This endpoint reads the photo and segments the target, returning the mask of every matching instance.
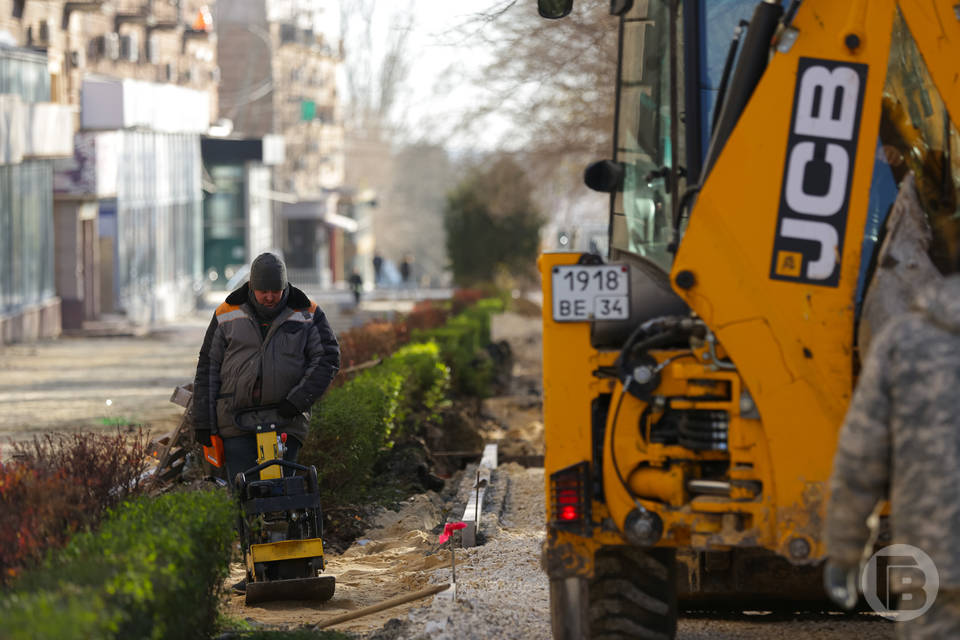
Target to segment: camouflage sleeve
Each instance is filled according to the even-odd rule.
[[[826,533],[827,554],[838,565],[852,567],[858,565],[870,533],[866,521],[878,502],[886,496],[889,478],[890,420],[890,390],[888,376],[891,352],[895,342],[894,335],[895,323],[890,323],[873,341],[840,433],[830,483],[830,497],[827,510]]]

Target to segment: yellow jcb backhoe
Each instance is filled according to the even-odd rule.
[[[960,5],[954,0],[808,0],[788,2],[745,0],[612,0],[620,32],[614,156],[586,168],[587,186],[611,193],[609,254],[544,253],[539,262],[543,285],[545,457],[548,533],[544,550],[555,638],[674,637],[678,599],[728,599],[755,608],[762,599],[821,599],[820,568],[825,552],[821,531],[837,435],[850,398],[864,342],[891,306],[872,302],[881,270],[901,269],[908,282],[913,264],[894,265],[880,254],[894,239],[885,224],[895,200],[915,203],[930,233],[917,259],[946,274],[957,253],[960,174]],[[559,19],[570,12],[572,0],[539,0],[540,15]]]

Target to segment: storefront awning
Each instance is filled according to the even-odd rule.
[[[318,220],[351,233],[358,231],[358,223],[353,219],[333,212],[336,208],[337,194],[331,194],[328,198],[321,200],[314,200],[300,201],[284,204],[281,211],[283,217],[287,219],[311,219]]]

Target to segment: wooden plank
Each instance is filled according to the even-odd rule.
[[[383,359],[379,358],[339,370],[341,375],[347,375],[371,368],[377,366],[383,362]]]
[[[192,396],[192,383],[178,386],[174,391],[171,397],[171,401],[186,408],[176,429],[169,435],[169,439],[158,456],[159,461],[154,475],[155,481],[168,480],[167,468],[180,458],[185,455],[187,442],[181,442],[191,431],[188,427],[191,413],[189,407]]]
[[[168,468],[161,472],[159,476],[154,475],[164,481],[169,481],[174,479],[180,475],[184,462],[183,460],[177,460]]]
[[[193,383],[182,385],[176,387],[170,399],[170,401],[184,408],[188,407],[192,396],[192,391]]]
[[[387,609],[405,604],[432,595],[449,588],[449,584],[441,584],[439,585],[434,585],[416,592],[395,597],[374,605],[367,606],[353,611],[331,617],[322,621],[313,628],[319,630]]]
[[[158,460],[159,460],[169,446],[175,431],[167,433],[160,437],[153,439],[150,443],[148,449],[148,454]]]

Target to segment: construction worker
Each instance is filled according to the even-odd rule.
[[[285,460],[295,461],[307,433],[311,407],[327,389],[339,369],[340,353],[338,342],[322,310],[301,291],[288,283],[285,265],[279,256],[264,252],[253,261],[248,282],[230,294],[216,310],[201,347],[193,392],[193,416],[196,441],[209,447],[212,433],[222,437],[228,478],[232,481],[236,474],[256,465],[256,435],[239,430],[235,422],[236,411],[248,408],[274,404],[282,418],[288,420]]]
[[[825,532],[828,558],[823,577],[828,594],[839,605],[850,610],[856,604],[861,562],[872,531],[867,522],[879,501],[889,499],[893,543],[913,546],[931,559],[935,572],[917,555],[890,561],[886,572],[888,592],[900,595],[896,612],[899,638],[960,638],[960,547],[955,540],[960,527],[960,275],[953,275],[921,292],[909,313],[891,319],[873,339],[840,435],[831,480]],[[939,589],[933,596],[927,588],[939,579]],[[919,617],[910,618],[929,606]]]

